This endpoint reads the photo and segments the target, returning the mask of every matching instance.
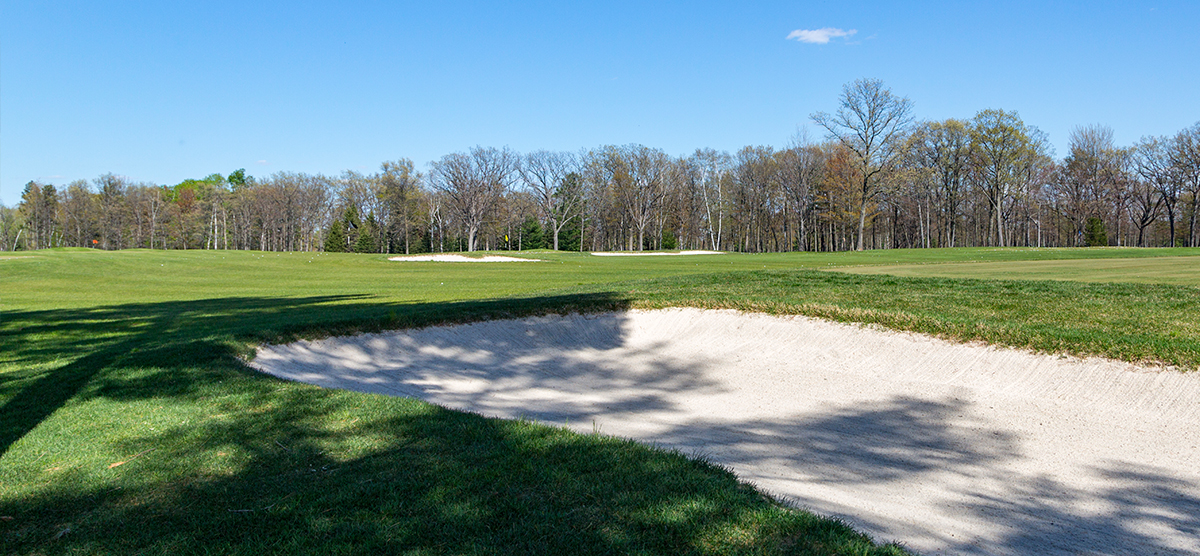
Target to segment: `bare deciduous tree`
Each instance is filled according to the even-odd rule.
[[[468,153],[456,153],[447,155],[433,164],[430,174],[430,186],[444,194],[449,206],[461,220],[466,230],[468,251],[475,251],[478,232],[512,183],[517,164],[517,155],[508,149],[475,147]]]
[[[653,221],[660,204],[667,194],[666,184],[670,161],[669,157],[660,150],[638,145],[630,145],[623,147],[610,147],[605,150],[604,165],[608,177],[614,185],[613,191],[623,212],[637,231],[637,250],[644,250],[646,227]]]
[[[1200,245],[1200,239],[1197,228],[1198,212],[1200,212],[1200,121],[1192,126],[1178,133],[1172,141],[1168,153],[1171,159],[1172,164],[1176,169],[1183,187],[1190,195],[1188,241],[1188,246],[1193,247]]]
[[[774,205],[779,189],[778,177],[779,173],[774,151],[771,147],[763,146],[752,147],[748,146],[738,151],[734,158],[734,189],[733,194],[734,220],[739,225],[741,236],[741,250],[745,252],[760,252],[764,250],[769,236],[775,229],[771,226],[771,216],[775,209]],[[778,240],[770,242],[778,245]]]
[[[1128,209],[1132,223],[1137,229],[1137,247],[1146,247],[1145,236],[1145,229],[1157,220],[1159,211],[1163,204],[1163,200],[1157,188],[1149,181],[1141,177],[1131,180],[1128,191],[1130,202]]]
[[[101,176],[95,180],[95,185],[98,190],[100,205],[100,246],[105,249],[121,249],[125,247],[125,226],[128,216],[126,193],[128,184],[125,178],[108,173]]]
[[[1040,132],[1026,125],[1016,112],[989,109],[978,112],[971,124],[972,164],[977,181],[982,187],[988,201],[997,246],[1007,246],[1006,218],[1009,203],[1017,191],[1034,176],[1035,168],[1047,147]]]
[[[1061,186],[1065,197],[1064,211],[1073,226],[1077,245],[1082,245],[1085,223],[1089,217],[1100,217],[1104,205],[1111,205],[1118,193],[1117,188],[1124,172],[1122,164],[1125,159],[1124,153],[1115,146],[1112,129],[1106,126],[1077,126],[1071,132],[1069,138],[1070,153],[1064,161]]]
[[[694,179],[702,196],[705,210],[706,226],[710,242],[710,249],[718,250],[722,248],[723,242],[724,223],[728,202],[727,198],[731,179],[731,157],[726,152],[719,152],[713,149],[697,149],[690,159],[689,169],[694,173]]]
[[[956,247],[959,210],[968,168],[971,141],[967,123],[957,119],[949,119],[941,122],[928,122],[918,126],[911,140],[910,147],[917,164],[933,170],[936,174],[936,185],[933,194],[939,205],[939,214],[944,237],[944,246]]]
[[[32,249],[40,249],[53,247],[56,227],[59,202],[57,189],[52,184],[41,184],[31,180],[26,185],[23,191],[20,208],[27,229],[26,236],[27,245]]]
[[[559,235],[568,222],[580,214],[583,204],[583,197],[575,193],[573,185],[566,182],[574,173],[577,178],[578,161],[572,152],[551,152],[542,150],[530,153],[523,158],[520,167],[520,174],[523,181],[537,201],[543,219],[550,224],[550,231],[553,236],[553,250],[559,250]]]
[[[85,180],[77,180],[72,182],[66,187],[62,204],[62,228],[68,245],[79,247],[92,247],[91,241],[97,234],[97,211],[98,201]],[[156,222],[162,219],[162,202],[160,189],[158,212]]]
[[[797,135],[789,148],[777,153],[777,167],[780,173],[779,180],[781,186],[788,197],[788,204],[796,216],[798,227],[796,235],[796,243],[798,250],[808,250],[806,224],[810,218],[814,201],[814,192],[820,187],[820,180],[824,172],[825,153],[819,146],[809,143],[805,135]]]
[[[379,216],[386,233],[386,242],[394,247],[402,242],[405,255],[411,252],[410,232],[416,223],[415,219],[419,200],[421,174],[415,171],[412,160],[405,158],[394,161],[390,161],[382,163],[379,177],[382,199],[382,212]]]
[[[1134,165],[1135,170],[1140,177],[1153,185],[1160,196],[1168,218],[1169,232],[1169,247],[1176,246],[1176,213],[1182,190],[1182,182],[1178,170],[1171,162],[1169,154],[1170,140],[1157,137],[1145,137],[1135,146]]]
[[[817,112],[811,118],[851,152],[861,175],[858,215],[858,250],[863,250],[868,207],[876,199],[883,176],[895,167],[903,152],[904,137],[911,120],[912,103],[909,99],[896,96],[879,79],[860,79],[843,86],[838,112],[832,114]]]
[[[18,245],[24,223],[23,219],[18,208],[11,208],[0,205],[0,251],[13,251],[17,249]]]

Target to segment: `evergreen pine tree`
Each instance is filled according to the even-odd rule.
[[[535,217],[528,217],[521,226],[521,242],[520,247],[522,250],[529,249],[538,249],[545,248],[545,241],[543,230],[541,225]]]
[[[324,250],[327,252],[346,252],[346,239],[343,222],[339,220],[335,220],[330,227],[325,239]]]
[[[345,239],[342,251],[347,252],[351,251],[353,246],[357,244],[361,222],[356,208],[351,205],[344,210],[342,222]]]
[[[378,228],[373,213],[368,215],[366,222],[360,227],[357,241],[355,243],[355,252],[360,253],[375,253],[379,251],[376,238]]]
[[[1099,218],[1094,216],[1087,219],[1084,236],[1085,245],[1090,247],[1097,246],[1108,246],[1108,241],[1106,231],[1103,221]]]
[[[581,251],[582,232],[579,218],[575,217],[568,221],[563,227],[559,234],[559,249],[565,251]]]
[[[673,231],[668,228],[664,228],[662,231],[661,244],[661,248],[665,250],[673,250],[677,248],[677,239]]]

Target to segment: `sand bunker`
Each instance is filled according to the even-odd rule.
[[[435,255],[428,255],[406,256],[390,257],[388,261],[427,262],[540,262],[540,259],[532,259],[493,255],[487,255],[480,257],[468,257],[463,255],[453,254],[437,254]]]
[[[508,418],[527,417],[580,430],[632,438],[708,457],[773,495],[823,514],[838,516],[880,540],[896,540],[926,554],[1200,554],[1200,373],[1153,372],[1120,362],[1039,355],[814,320],[687,309],[584,316],[559,316],[435,328],[262,347],[252,365],[273,375],[330,387],[415,397],[445,406]]]
[[[724,253],[720,251],[690,250],[691,251],[669,252],[592,252],[591,255],[596,256],[618,257],[621,256],[665,256],[698,255],[718,255]]]

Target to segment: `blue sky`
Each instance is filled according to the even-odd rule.
[[[1026,122],[1045,130],[1061,157],[1072,127],[1097,123],[1113,127],[1117,141],[1126,145],[1145,135],[1172,134],[1200,119],[1200,2],[756,2],[530,2],[286,2],[0,2],[0,203],[13,207],[29,179],[61,184],[110,172],[138,181],[166,184],[243,167],[255,177],[283,171],[335,174],[350,169],[373,173],[384,159],[412,158],[423,171],[429,161],[479,144],[520,150],[574,150],[606,144],[642,143],[681,156],[703,146],[732,151],[749,144],[784,146],[801,125],[820,138],[809,117],[814,111],[833,111],[843,83],[862,77],[881,78],[895,93],[912,98],[918,119],[969,118],[985,107],[1018,111]],[[828,43],[801,42],[824,36]]]

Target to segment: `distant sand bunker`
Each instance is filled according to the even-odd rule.
[[[449,407],[509,418],[528,417],[589,433],[593,430],[702,455],[784,500],[841,518],[877,538],[900,541],[922,553],[989,555],[1064,554],[1199,554],[1200,544],[1200,372],[1155,371],[1111,360],[1070,358],[949,342],[917,334],[889,332],[798,317],[789,318],[689,309],[579,316],[555,316],[337,338],[260,348],[253,365],[273,375],[328,387],[414,397]]]
[[[689,251],[671,252],[591,252],[591,255],[598,256],[606,256],[610,257],[625,256],[669,256],[692,255],[718,255],[724,253],[720,251],[690,250]]]
[[[421,262],[540,262],[540,259],[530,259],[504,256],[490,255],[479,257],[471,257],[455,254],[438,254],[436,255],[402,256],[389,258],[390,261]]]

